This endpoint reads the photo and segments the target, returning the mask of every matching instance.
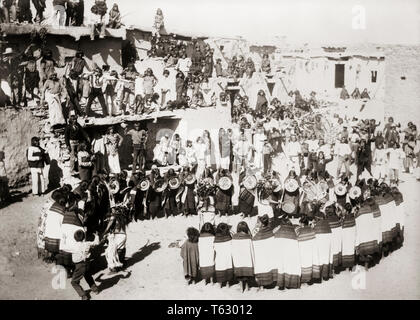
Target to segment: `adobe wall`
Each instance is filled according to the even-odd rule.
[[[5,160],[6,170],[10,186],[22,186],[28,184],[30,172],[27,163],[26,150],[30,144],[30,141],[33,136],[40,136],[42,131],[42,124],[39,119],[32,114],[29,110],[21,110],[17,111],[10,109],[0,109],[0,151],[4,151],[5,155]]]
[[[420,127],[420,45],[418,46],[389,46],[385,47],[386,61],[386,74],[384,103],[385,105],[385,116],[393,115],[396,120],[402,124],[412,121]]]

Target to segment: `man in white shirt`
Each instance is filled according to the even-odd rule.
[[[31,146],[27,150],[27,159],[31,174],[32,186],[32,194],[41,196],[46,190],[45,185],[44,172],[43,172],[45,160],[47,159],[44,149],[40,148],[40,139],[37,137],[33,137],[31,140]]]
[[[250,143],[246,138],[245,134],[242,132],[237,143],[235,145],[233,149],[234,154],[235,158],[235,164],[234,169],[236,173],[241,171],[242,167],[245,168],[247,167],[248,161],[250,157],[252,149],[252,147]]]
[[[84,278],[93,293],[98,294],[99,290],[89,270],[89,262],[87,261],[90,255],[90,251],[93,246],[99,245],[99,240],[98,236],[95,236],[95,240],[93,242],[89,242],[85,240],[85,234],[83,230],[79,230],[75,232],[74,237],[75,241],[72,246],[70,250],[72,254],[72,260],[75,266],[75,268],[72,277],[71,283],[73,287],[78,294],[84,301],[89,299],[86,293],[79,283]]]
[[[340,142],[336,144],[334,152],[337,158],[337,179],[340,175],[340,173],[343,165],[345,166],[346,174],[348,178],[350,174],[350,160],[352,151],[351,151],[350,147],[345,138],[342,138]]]
[[[385,152],[388,154],[388,159],[389,175],[390,183],[394,183],[398,185],[399,181],[399,171],[402,166],[402,163],[406,156],[404,152],[399,146],[397,143],[393,143],[389,149]]]
[[[104,82],[103,73],[101,69],[97,66],[96,66],[90,78],[91,90],[86,107],[86,112],[87,116],[92,116],[91,110],[91,106],[94,100],[98,99],[102,109],[103,116],[108,116],[108,110],[103,92],[103,86]]]
[[[290,161],[288,164],[289,167],[288,170],[294,170],[299,177],[300,173],[300,157],[302,153],[301,145],[300,144],[297,140],[296,134],[292,134],[291,136],[291,140],[286,144],[285,148],[285,152],[287,156]]]
[[[183,58],[178,59],[178,60],[177,64],[175,68],[180,71],[183,72],[184,76],[187,76],[190,69],[192,63],[190,57],[189,59],[185,53],[182,57]]]

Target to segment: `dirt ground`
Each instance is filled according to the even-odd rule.
[[[280,291],[273,289],[259,291],[254,287],[248,292],[242,293],[239,285],[221,289],[218,285],[205,285],[201,282],[195,285],[188,286],[183,277],[182,260],[180,256],[180,249],[169,245],[183,238],[187,227],[191,226],[198,227],[198,217],[179,217],[134,223],[129,226],[127,250],[128,266],[126,275],[121,273],[109,275],[105,269],[97,272],[94,277],[102,292],[92,299],[263,299],[420,299],[420,217],[419,213],[420,203],[420,184],[412,175],[403,175],[401,188],[407,204],[404,246],[387,257],[366,273],[345,271],[326,282],[310,286],[304,285],[301,289]],[[46,200],[42,197],[26,196],[22,194],[18,201],[0,210],[0,299],[26,299],[30,300],[53,299],[79,299],[69,280],[60,282],[60,277],[53,265],[47,265],[37,258],[35,235],[40,209]],[[102,256],[99,269],[104,268]],[[82,280],[82,284],[87,289],[86,283]]]

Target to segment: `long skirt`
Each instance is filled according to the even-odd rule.
[[[215,262],[216,280],[218,283],[222,283],[227,282],[233,280],[233,273],[232,252],[232,240],[218,243],[214,243],[215,257]]]
[[[254,252],[254,268],[255,278],[259,286],[269,286],[277,281],[277,269],[275,256],[276,248],[275,250],[276,243],[274,237],[269,237],[271,238],[260,240],[253,240]]]
[[[45,95],[45,101],[47,102],[49,111],[49,117],[50,125],[51,127],[57,125],[65,125],[66,123],[63,113],[60,99],[58,95],[52,94],[48,92]]]
[[[249,277],[254,277],[253,258],[253,247],[251,239],[235,239],[235,237],[232,241],[232,257],[234,269],[234,275],[236,278]]]
[[[197,210],[195,197],[194,192],[194,185],[188,185],[181,196],[180,206],[180,210],[187,214],[197,215]]]
[[[332,245],[333,263],[333,267],[336,268],[342,264],[342,229],[341,225],[337,227],[331,227],[332,235]]]
[[[392,242],[394,236],[395,226],[395,212],[396,210],[394,201],[393,201],[380,205],[379,206],[381,213],[381,223],[382,239],[382,243],[384,244]]]
[[[332,240],[332,233],[327,220],[323,220],[318,222],[315,226],[316,240],[318,251],[319,262],[320,272],[321,277],[325,280],[333,276],[333,270],[332,265],[333,261]]]
[[[369,209],[365,209],[362,207],[359,212],[359,215],[355,218],[356,240],[356,247],[358,255],[371,255],[379,251],[379,242],[382,237],[380,221],[380,214],[378,218],[374,218],[373,212]]]
[[[215,261],[214,240],[214,236],[209,235],[207,236],[200,236],[198,241],[199,257],[199,261],[200,273],[202,278],[207,280],[213,277],[215,273]]]
[[[118,153],[114,155],[110,154],[108,154],[108,159],[109,173],[115,174],[119,174],[121,171],[119,157]]]
[[[285,288],[296,289],[300,287],[301,272],[301,268],[299,244],[293,226],[281,226],[280,230],[275,235],[277,264],[277,284],[279,288]]]
[[[307,283],[314,279],[319,279],[320,277],[319,269],[315,270],[319,266],[318,251],[316,244],[316,237],[314,231],[309,227],[305,227],[307,228],[302,229],[298,237],[299,251],[300,255],[301,275],[301,283]]]
[[[346,218],[343,223],[342,232],[342,266],[345,268],[352,268],[355,264],[355,258],[356,236],[356,223],[354,218]]]

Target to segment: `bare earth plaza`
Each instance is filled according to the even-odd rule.
[[[416,0],[398,1],[274,1],[142,0],[2,0],[0,10],[0,300],[174,300],[163,312],[168,316],[255,315],[254,305],[239,302],[246,300],[416,300],[420,299],[420,134],[417,129],[420,124],[420,4]],[[225,304],[187,305],[179,300],[225,301]]]

